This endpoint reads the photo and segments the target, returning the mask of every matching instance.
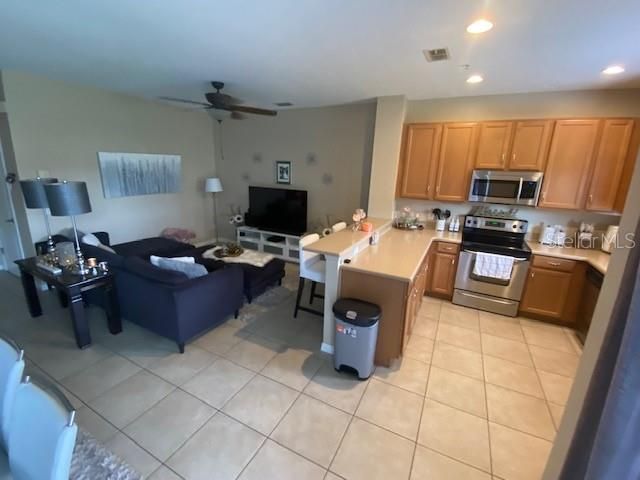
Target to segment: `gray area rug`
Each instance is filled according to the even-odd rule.
[[[143,477],[121,459],[107,449],[95,439],[85,432],[79,429],[78,432],[70,469],[70,480],[142,480]]]

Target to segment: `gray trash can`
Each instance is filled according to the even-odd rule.
[[[379,306],[368,302],[349,298],[343,298],[336,301],[333,307],[336,325],[335,334],[334,359],[334,366],[337,371],[345,367],[356,371],[359,379],[366,380],[374,371],[374,354],[375,354],[379,320],[381,316],[381,310]]]

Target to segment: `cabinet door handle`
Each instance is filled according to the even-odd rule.
[[[592,204],[593,200],[593,194],[589,194],[588,199],[588,203],[591,204]]]
[[[501,163],[504,164],[505,160],[505,153],[502,153],[501,156]]]
[[[451,265],[455,264],[455,259],[456,258],[452,259],[451,263],[453,264]]]
[[[548,264],[552,266],[557,267],[561,266],[561,263],[549,261]]]
[[[535,274],[535,272],[531,272],[531,278],[534,278]]]
[[[542,196],[543,201],[546,200],[546,191],[543,191]]]
[[[436,188],[436,193],[439,194],[440,189],[440,185],[437,185]]]
[[[515,161],[516,159],[516,153],[513,153],[512,156],[512,161]]]

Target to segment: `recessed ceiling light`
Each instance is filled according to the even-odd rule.
[[[484,19],[478,19],[469,25],[466,29],[467,33],[477,34],[487,32],[493,28],[493,23],[488,20]]]
[[[484,80],[482,76],[477,74],[474,74],[467,78],[466,82],[472,84],[474,84],[482,82]]]
[[[620,65],[612,65],[605,68],[602,72],[603,74],[610,75],[614,75],[622,73],[625,71],[624,67]]]

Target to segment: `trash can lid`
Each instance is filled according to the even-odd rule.
[[[356,326],[369,327],[375,324],[381,318],[381,310],[379,306],[375,304],[357,299],[347,298],[341,298],[336,301],[333,306],[333,312],[337,318],[345,322]]]

